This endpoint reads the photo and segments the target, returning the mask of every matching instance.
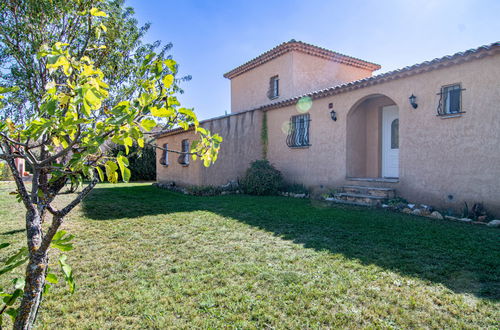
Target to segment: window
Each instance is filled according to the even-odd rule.
[[[291,117],[289,127],[289,131],[286,142],[289,147],[304,147],[309,146],[309,129],[310,117],[308,113],[303,115],[297,115]]]
[[[168,166],[168,144],[163,144],[163,152],[161,157],[160,162],[161,165]]]
[[[268,97],[269,99],[273,99],[279,97],[279,75],[278,77],[277,75],[270,78],[270,84],[268,93]]]
[[[445,115],[461,113],[463,112],[461,106],[462,101],[461,98],[461,93],[463,89],[461,88],[460,84],[453,84],[455,85],[444,86],[441,88],[441,92],[437,95],[440,95],[440,99],[438,107],[438,115]]]
[[[391,124],[391,149],[399,149],[399,119],[394,119]]]
[[[182,139],[181,148],[182,153],[179,157],[178,162],[183,165],[185,166],[189,165],[189,153],[188,155],[189,149],[189,140],[187,139],[183,140]]]

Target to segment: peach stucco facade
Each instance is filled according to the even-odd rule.
[[[414,202],[429,204],[445,209],[459,210],[465,201],[470,205],[479,201],[493,214],[500,215],[500,44],[494,46],[420,65],[372,78],[358,80],[372,75],[360,68],[342,68],[349,65],[332,62],[322,67],[321,59],[309,59],[307,54],[289,52],[232,78],[232,103],[235,107],[232,115],[207,121],[201,124],[224,137],[220,158],[212,168],[204,170],[198,161],[185,167],[173,162],[168,167],[158,166],[158,182],[173,181],[187,185],[221,185],[241,177],[251,160],[262,158],[261,129],[264,114],[267,121],[267,159],[279,169],[288,181],[303,183],[318,192],[348,184],[373,185],[396,188],[396,194]],[[399,176],[390,180],[382,180],[382,108],[391,105],[397,106],[399,121]],[[300,96],[313,90],[324,90],[303,95],[310,100],[309,145],[301,148],[291,148],[286,145],[287,127],[291,117],[305,112],[296,106]],[[458,83],[463,89],[461,99],[462,113],[450,116],[437,116],[441,87]],[[267,79],[278,71],[284,102],[266,99]],[[192,133],[175,131],[158,136],[158,144],[180,145],[182,139],[193,138]],[[411,94],[416,95],[417,109],[411,106],[408,99]],[[331,109],[337,113],[337,122],[330,118]],[[354,83],[338,86],[349,81]],[[381,179],[369,181],[363,179]]]

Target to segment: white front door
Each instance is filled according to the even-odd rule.
[[[399,118],[398,107],[394,105],[395,106],[387,106],[382,108],[382,176],[388,178],[399,178]]]

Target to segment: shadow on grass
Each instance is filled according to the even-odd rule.
[[[115,220],[163,214],[201,210],[213,212],[268,231],[286,240],[290,240],[307,248],[341,254],[349,258],[355,258],[366,264],[372,264],[403,274],[442,284],[455,292],[472,294],[479,297],[494,300],[500,300],[500,238],[498,230],[453,222],[433,220],[380,210],[345,207],[327,207],[321,203],[282,197],[257,197],[241,195],[231,195],[212,197],[195,197],[174,193],[151,186],[111,186],[101,185],[84,202],[83,207],[86,217],[96,220]]]

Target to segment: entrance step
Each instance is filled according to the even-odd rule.
[[[366,186],[362,186],[349,185],[341,187],[341,192],[335,194],[331,200],[333,202],[345,204],[355,205],[362,206],[379,206],[388,200],[395,197],[395,190],[391,188],[372,187]]]
[[[395,197],[395,190],[392,188],[374,187],[364,186],[350,185],[342,186],[343,192],[352,194],[365,195],[381,197],[389,199],[391,199]]]

